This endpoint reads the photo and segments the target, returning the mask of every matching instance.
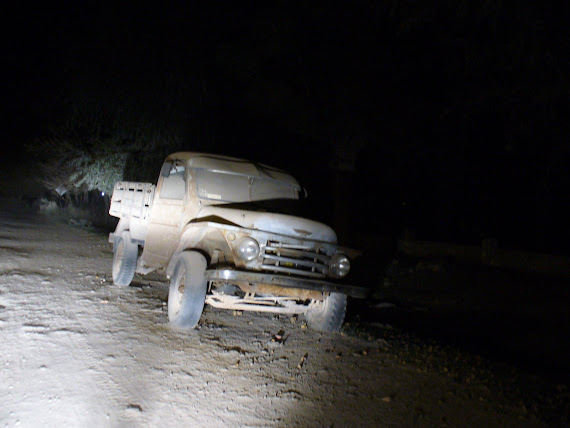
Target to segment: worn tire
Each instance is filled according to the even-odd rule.
[[[345,318],[347,303],[347,295],[332,292],[323,302],[313,302],[311,307],[305,314],[308,326],[315,330],[326,332],[338,332],[341,328]]]
[[[112,271],[112,275],[114,284],[120,286],[128,286],[131,282],[134,276],[136,268],[138,256],[138,245],[132,242],[129,231],[123,231],[120,236],[114,247],[114,251]]]
[[[176,264],[171,281],[168,299],[168,315],[170,324],[177,327],[189,328],[193,328],[197,325],[203,311],[207,289],[207,282],[204,277],[204,273],[207,267],[207,263],[205,258],[201,253],[194,251],[187,251],[182,253]]]

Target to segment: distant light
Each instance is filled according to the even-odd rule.
[[[63,196],[66,192],[67,194],[67,190],[66,188],[62,186],[58,186],[55,190],[58,194],[59,196]]]
[[[103,192],[105,191],[101,192],[101,196],[105,196],[105,192]]]

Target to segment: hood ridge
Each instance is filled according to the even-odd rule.
[[[218,217],[244,228],[291,236],[298,239],[303,239],[328,242],[328,243],[337,244],[337,236],[333,229],[326,224],[313,220],[286,214],[243,210],[232,208],[225,208],[219,205],[203,207],[198,214],[198,218],[213,217]]]

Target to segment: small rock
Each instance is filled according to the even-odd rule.
[[[142,406],[138,405],[140,404],[136,404],[130,403],[127,408],[129,409],[138,410],[140,412],[142,412],[143,411]]]
[[[308,353],[306,353],[301,359],[300,363],[298,364],[297,369],[301,369],[305,363],[308,357]]]
[[[289,336],[285,336],[285,332],[284,330],[280,330],[277,334],[275,334],[271,340],[274,342],[281,344],[284,344],[288,337]]]

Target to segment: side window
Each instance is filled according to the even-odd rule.
[[[162,168],[161,175],[163,178],[160,194],[160,199],[170,199],[181,200],[184,198],[185,190],[184,165],[174,165],[169,163],[165,163]]]

